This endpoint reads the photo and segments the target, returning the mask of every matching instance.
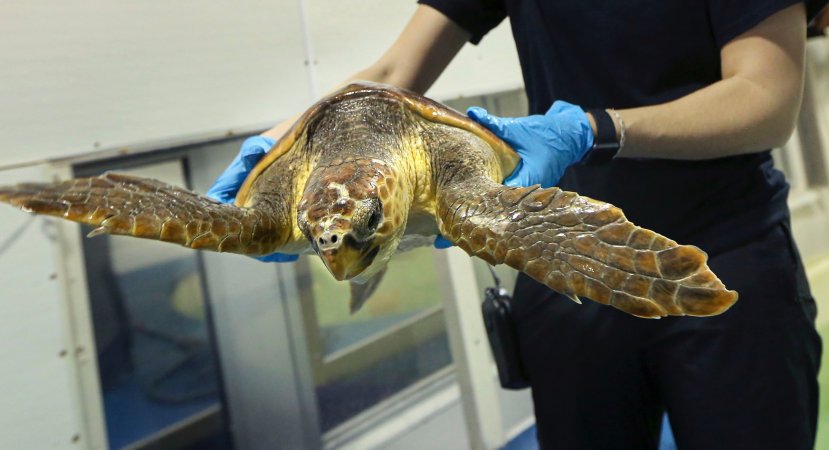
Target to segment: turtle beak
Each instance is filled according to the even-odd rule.
[[[319,254],[330,273],[339,281],[350,279],[357,275],[365,269],[367,265],[361,264],[360,252],[348,246],[339,246],[341,247],[322,251]]]
[[[330,272],[336,280],[341,281],[351,279],[363,272],[372,262],[377,253],[377,248],[367,252],[369,249],[364,246],[354,245],[351,239],[347,237],[336,247],[325,249],[319,249],[318,254]]]

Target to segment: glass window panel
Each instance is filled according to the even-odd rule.
[[[322,331],[323,351],[326,357],[366,339],[372,338],[409,320],[440,308],[442,303],[431,251],[421,249],[400,254],[395,257],[377,290],[358,312],[351,315],[349,305],[349,284],[345,282],[338,282],[332,277],[319,258],[313,257],[308,259],[311,274],[314,305],[318,325]]]
[[[123,448],[145,439],[170,439],[169,427],[187,422],[193,423],[179,431],[175,438],[176,446],[222,444],[227,442],[221,422],[218,373],[206,318],[205,301],[197,253],[177,246],[149,240],[104,235],[83,241],[92,315],[97,349],[108,439],[111,448]],[[181,159],[126,169],[118,167],[118,171],[157,179],[181,186],[187,186]],[[81,169],[79,176],[94,175],[113,166]],[[81,233],[87,234],[91,228],[84,226]]]
[[[377,291],[356,314],[349,314],[349,288],[347,282],[336,282],[316,256],[302,258],[300,262],[300,287],[316,388],[321,428],[327,431],[450,364],[451,360],[442,313],[442,294],[431,248],[422,248],[396,255]]]

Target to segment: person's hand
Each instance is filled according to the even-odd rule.
[[[504,118],[491,115],[484,109],[479,107],[470,107],[466,115],[487,128],[514,148],[521,158],[514,172],[504,180],[504,184],[511,186],[528,186],[539,184],[544,188],[556,185],[559,181],[567,167],[581,160],[593,145],[594,139],[593,132],[586,114],[581,108],[563,101],[556,101],[544,115],[534,115],[516,118]]]
[[[268,136],[254,136],[245,140],[241,147],[240,151],[230,164],[218,178],[207,192],[206,196],[223,203],[232,203],[245,179],[254,167],[275,144],[275,139]],[[277,253],[254,258],[264,262],[291,262],[298,260],[298,255]]]
[[[242,184],[255,165],[259,162],[271,147],[275,144],[275,140],[269,137],[261,136],[253,136],[245,140],[242,145],[240,151],[225,170],[216,180],[210,189],[206,193],[207,196],[223,203],[229,203],[233,202]]]
[[[485,109],[478,107],[470,107],[466,115],[487,128],[514,148],[521,158],[516,168],[511,175],[504,180],[504,184],[511,186],[528,186],[539,183],[544,188],[556,185],[567,167],[579,161],[593,145],[593,133],[586,114],[578,107],[563,101],[556,101],[545,115],[535,115],[517,118],[503,118],[491,115]],[[454,245],[439,234],[434,242],[434,247],[440,250]]]
[[[453,246],[454,244],[445,238],[441,235],[437,235],[437,236],[434,242],[433,241],[433,246],[438,249],[445,249]]]

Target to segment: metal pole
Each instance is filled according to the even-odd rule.
[[[453,247],[445,251],[448,267],[452,295],[444,296],[444,307],[448,334],[461,394],[461,399],[471,447],[475,449],[498,449],[504,444],[504,435],[497,387],[495,382],[493,361],[490,352],[481,313],[480,293],[477,285],[471,259],[460,249]]]

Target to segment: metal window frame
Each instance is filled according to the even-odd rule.
[[[460,401],[464,413],[469,441],[473,448],[499,448],[506,440],[500,413],[497,383],[480,316],[480,298],[471,259],[457,248],[435,253],[439,274],[444,277],[443,313],[455,367],[440,372],[393,396],[376,407],[336,428],[324,436],[319,428],[309,344],[305,336],[305,319],[299,304],[296,268],[289,264],[271,265],[209,253],[201,254],[206,296],[213,316],[228,417],[232,427],[235,447],[239,449],[253,449],[292,445],[302,448],[349,447],[349,442],[378,440],[374,426],[380,418],[399,424],[411,423],[413,410],[423,414],[434,413]],[[79,357],[77,375],[85,425],[83,435],[88,448],[107,449],[104,419],[82,258],[81,237],[76,224],[58,221],[62,273],[72,323],[73,337],[78,349],[90,349]],[[50,173],[56,179],[71,179],[76,167],[114,163],[126,167],[132,160],[137,166],[187,155],[190,166],[199,166],[204,152],[189,152],[194,148],[220,144],[240,137],[226,136],[134,146],[127,151],[112,149],[49,163]],[[250,345],[250,335],[262,331],[282,346],[271,350],[262,366],[250,366],[263,346]],[[213,175],[196,170],[187,174],[195,186],[209,186]],[[236,298],[234,287],[255,288],[245,280],[257,282],[260,295]],[[346,426],[363,433],[344,433]],[[248,274],[244,280],[235,275]],[[248,392],[255,386],[256,394]]]
[[[354,366],[364,366],[381,361],[399,352],[410,350],[419,344],[442,333],[445,327],[443,305],[436,305],[400,322],[334,352],[327,354],[323,348],[322,331],[319,326],[313,293],[307,290],[301,290],[297,299],[301,309],[304,328],[307,332],[306,336],[312,368],[316,384],[324,384],[353,371]],[[309,280],[313,277],[308,259],[301,258],[293,265],[298,280]],[[416,336],[417,340],[411,340],[412,336]]]
[[[56,240],[58,267],[58,278],[63,280],[63,290],[65,314],[68,329],[67,346],[75,357],[75,361],[73,377],[76,384],[76,401],[80,408],[82,428],[77,440],[89,449],[102,450],[109,448],[106,432],[96,350],[83,255],[83,249],[78,225],[70,222],[55,220]],[[57,180],[71,179],[74,173],[71,164],[61,163],[47,164],[47,177]]]
[[[55,231],[56,276],[63,284],[61,307],[65,309],[67,335],[66,346],[70,355],[74,355],[74,367],[72,377],[76,386],[74,390],[79,410],[81,426],[75,442],[87,449],[109,449],[99,375],[92,319],[84,260],[83,239],[79,224],[62,220],[54,220],[49,222]],[[209,133],[143,143],[127,146],[108,148],[85,154],[36,162],[44,167],[44,181],[58,181],[72,179],[80,173],[88,173],[90,168],[116,164],[124,168],[184,158],[196,148],[208,145],[214,145],[237,140],[262,128],[256,127],[248,129],[240,129],[236,132]],[[190,181],[189,165],[185,161],[183,168],[186,180]],[[208,290],[203,286],[205,294],[209,299]],[[200,257],[197,264],[202,264]]]

